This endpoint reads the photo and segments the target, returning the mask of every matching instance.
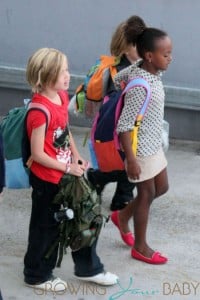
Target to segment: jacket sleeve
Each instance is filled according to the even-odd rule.
[[[114,78],[114,83],[115,87],[117,90],[124,89],[128,82],[129,82],[132,71],[132,70],[136,67],[132,65],[130,66],[129,66],[117,73]]]
[[[114,83],[116,90],[120,90],[120,89],[122,90],[125,86],[127,84],[128,80],[129,70],[128,72],[129,67],[127,68],[126,68],[117,73],[114,78]]]
[[[124,101],[124,106],[117,124],[117,133],[131,131],[134,127],[134,123],[135,125],[136,118],[144,102],[146,96],[146,92],[143,87],[135,87],[126,93]]]

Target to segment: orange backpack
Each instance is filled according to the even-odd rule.
[[[76,88],[75,94],[72,98],[70,102],[69,108],[69,112],[72,111],[85,117],[93,118],[101,105],[103,99],[106,94],[108,82],[110,75],[113,79],[117,72],[116,66],[118,65],[119,61],[116,57],[110,56],[102,55],[90,69],[87,74],[83,83]]]
[[[115,57],[111,56],[104,56],[102,55],[99,60],[98,65],[93,74],[90,78],[87,84],[86,96],[88,100],[97,101],[101,101],[103,97],[104,97],[106,92],[109,76],[110,74],[113,79],[117,72],[115,65],[116,65],[116,61]]]

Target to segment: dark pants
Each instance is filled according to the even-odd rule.
[[[110,180],[112,179],[113,183],[115,180],[117,183],[116,189],[114,195],[112,199],[112,202],[117,203],[125,203],[130,201],[133,200],[133,191],[135,187],[135,183],[129,182],[127,175],[125,171],[115,171],[108,173],[108,181],[110,176]]]
[[[45,258],[45,255],[56,239],[59,234],[59,223],[54,220],[54,213],[60,209],[60,205],[52,203],[55,196],[58,192],[58,186],[59,185],[44,181],[38,178],[32,173],[30,175],[30,182],[33,189],[32,194],[32,209],[29,229],[28,248],[24,260],[24,269],[25,283],[34,284],[48,280],[52,275],[53,269],[55,268],[58,254],[58,245],[48,259]],[[95,275],[103,271],[103,266],[99,258],[96,253],[96,242],[92,246],[72,253],[72,257],[75,265],[75,274],[81,276],[90,276]]]
[[[115,182],[117,183],[114,195],[112,199],[111,208],[111,210],[116,210],[124,208],[129,201],[133,200],[134,196],[133,195],[133,191],[135,187],[135,184],[130,182],[129,181],[127,176],[126,171],[121,171],[101,172],[100,170],[96,169],[91,169],[92,171],[90,177],[92,180],[94,185],[97,185],[101,187],[100,190],[100,193],[103,189],[108,183]]]

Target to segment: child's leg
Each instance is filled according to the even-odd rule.
[[[28,248],[24,260],[25,267],[24,268],[25,282],[29,284],[35,284],[47,281],[51,278],[52,272],[55,267],[57,259],[57,253],[58,247],[56,247],[49,259],[45,259],[46,254],[55,241],[59,234],[58,223],[54,219],[54,212],[59,210],[60,205],[51,204],[56,193],[57,195],[58,189],[57,185],[46,182],[41,180],[32,174],[31,175],[31,184],[33,188],[32,195],[32,210],[29,231],[29,235]]]
[[[126,208],[121,209],[118,214],[119,219],[119,223],[120,229],[123,233],[126,233],[131,231],[129,227],[129,220],[132,219],[133,221],[133,212],[135,200],[133,199],[132,201],[128,201],[130,202],[124,207]]]
[[[150,206],[154,198],[159,196],[166,192],[168,188],[168,184],[166,168],[163,171],[154,178],[137,184],[137,188],[138,194],[135,200],[134,205],[134,213],[133,211],[134,219],[135,239],[135,243],[134,248],[143,255],[147,257],[151,257],[154,252],[148,245],[146,240],[146,236],[148,220]]]
[[[133,216],[133,212],[135,204],[135,200],[133,200],[128,203],[124,209],[120,210],[118,215],[119,217],[119,222],[120,228],[122,232],[126,233],[130,231],[128,224],[128,222]],[[158,197],[167,192],[168,188],[168,182],[167,171],[165,168],[163,171],[154,178],[154,182],[155,192],[154,199]]]
[[[78,276],[86,276],[84,277],[93,276],[102,272],[104,271],[104,267],[99,258],[96,252],[97,241],[95,241],[91,247],[86,247],[81,249],[77,251],[72,252],[72,256],[75,266],[74,265],[75,275]]]
[[[132,199],[133,201],[133,192],[135,185],[134,183],[130,182],[129,181],[127,175],[125,171],[116,171],[116,179],[117,183],[114,195],[112,199],[111,205],[110,208],[112,211],[117,210],[123,210]]]
[[[134,221],[135,241],[134,248],[145,256],[149,257],[153,254],[153,250],[150,249],[147,244],[146,239],[146,235],[148,220],[150,206],[154,198],[155,193],[154,184],[154,179],[151,179],[137,184],[137,196],[135,200],[134,207],[133,215],[134,217]]]
[[[156,193],[154,198],[156,198],[166,193],[167,192],[169,187],[168,182],[167,170],[166,167],[163,171],[154,178],[155,189],[155,193]]]
[[[91,247],[86,247],[74,252],[72,252],[72,257],[75,265],[74,270],[75,276],[80,280],[82,280],[96,283],[102,285],[112,285],[116,284],[118,279],[119,279],[118,276],[109,272],[105,272],[104,267],[100,260],[100,259],[97,255],[96,251],[97,239],[92,245]]]

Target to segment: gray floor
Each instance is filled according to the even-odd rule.
[[[200,225],[200,186],[199,182],[200,176],[200,145],[196,143],[184,143],[171,141],[170,148],[167,154],[170,189],[168,193],[153,203],[150,214],[148,232],[148,241],[152,247],[168,255],[169,261],[166,265],[158,266],[149,265],[132,259],[130,255],[130,249],[122,243],[117,230],[111,222],[103,228],[98,245],[98,252],[107,270],[117,273],[121,282],[116,286],[105,288],[90,284],[82,283],[73,278],[73,266],[70,251],[64,258],[61,268],[55,270],[55,274],[67,281],[68,289],[61,295],[49,293],[43,294],[36,290],[29,289],[23,285],[23,258],[27,243],[28,225],[31,207],[30,198],[30,190],[5,190],[0,206],[1,215],[0,220],[0,266],[0,286],[4,300],[43,299],[60,299],[81,300],[92,299],[125,300],[138,299],[196,299],[200,299],[200,237],[199,233]],[[87,146],[83,148],[82,144],[86,130],[73,127],[72,131],[80,150],[89,159]],[[103,203],[103,209],[109,214],[109,206],[115,184],[109,184],[104,192]]]

